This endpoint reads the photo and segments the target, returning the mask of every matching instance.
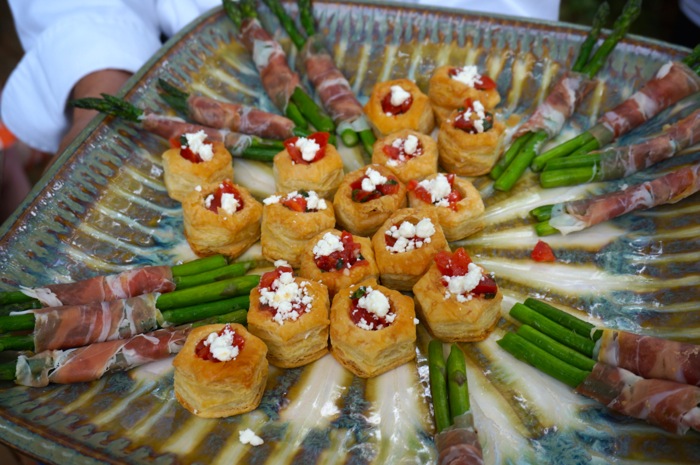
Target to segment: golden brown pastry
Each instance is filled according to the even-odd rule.
[[[339,226],[355,235],[368,236],[374,233],[379,227],[395,210],[406,206],[406,188],[389,169],[381,165],[372,164],[347,174],[338,189],[334,198],[334,206],[336,214],[336,219]]]
[[[484,340],[498,323],[503,295],[493,278],[480,267],[473,263],[463,248],[459,248],[453,254],[449,252],[439,252],[427,272],[413,287],[416,309],[420,319],[434,336],[443,341],[451,342],[458,341],[466,342]]]
[[[239,256],[260,238],[260,224],[262,213],[262,204],[255,200],[245,188],[235,185],[229,180],[225,180],[219,183],[202,186],[201,191],[194,191],[183,203],[184,234],[190,246],[196,254],[201,255],[222,254],[234,259]]]
[[[285,150],[274,156],[273,163],[273,173],[275,181],[277,192],[289,192],[303,190],[315,190],[320,197],[328,199],[332,198],[344,175],[342,159],[334,146],[328,143],[328,133],[315,133],[307,138],[301,137],[295,137],[285,141]]]
[[[382,284],[396,290],[405,291],[410,291],[419,278],[425,273],[433,261],[433,256],[440,250],[449,250],[449,246],[439,223],[436,209],[430,208],[417,209],[405,208],[397,211],[383,223],[372,239],[373,248]]]
[[[203,130],[193,134],[184,134],[181,138],[181,145],[170,149],[163,153],[162,158],[164,174],[164,182],[169,196],[175,200],[182,202],[199,186],[214,183],[233,178],[233,169],[231,156],[229,152],[221,142],[206,142],[206,135]]]
[[[483,215],[485,208],[481,196],[472,183],[452,174],[439,173],[419,182],[410,182],[408,186],[408,200],[411,208],[433,208],[437,210],[439,222],[448,241],[454,241],[462,239],[479,231],[484,228]]]
[[[331,201],[319,198],[315,191],[294,191],[287,194],[276,194],[264,200],[261,229],[262,255],[270,261],[284,260],[294,267],[298,267],[300,263],[300,257],[307,243],[320,232],[335,226],[335,215],[333,205]]]
[[[435,127],[434,116],[428,97],[422,92],[413,81],[406,79],[399,79],[375,84],[369,99],[364,108],[366,114],[374,131],[379,138],[403,129],[411,129],[429,135]]]
[[[255,409],[259,404],[266,385],[268,372],[267,347],[260,339],[248,332],[244,326],[237,324],[199,326],[191,331],[183,347],[174,360],[174,386],[175,396],[179,403],[195,415],[205,418],[220,418],[244,413]]]
[[[430,175],[437,173],[438,163],[438,156],[437,143],[431,136],[408,129],[404,129],[386,136],[375,143],[372,155],[372,163],[385,166],[394,173],[401,182],[406,183],[413,179],[421,180]]]
[[[331,352],[338,362],[358,377],[368,378],[379,375],[412,360],[415,356],[416,329],[414,305],[412,299],[394,290],[378,285],[374,279],[369,279],[341,290],[332,300],[330,330]]]
[[[262,275],[259,285],[250,292],[250,305],[247,317],[248,330],[264,341],[268,348],[267,358],[272,365],[283,368],[292,368],[306,365],[328,353],[329,322],[329,311],[330,303],[327,288],[322,283],[294,276],[292,268],[284,265]]]
[[[451,112],[465,106],[465,99],[477,100],[481,101],[487,111],[493,110],[501,100],[496,84],[490,77],[478,73],[477,67],[473,65],[461,67],[455,67],[447,65],[439,67],[435,70],[429,82],[429,89],[428,93],[438,124],[442,124],[448,117]]]
[[[371,242],[368,238],[352,235],[348,232],[332,229],[320,233],[310,241],[302,254],[299,275],[306,278],[322,282],[328,289],[330,297],[333,297],[338,290],[369,277],[377,279],[378,271],[373,252]]]
[[[479,101],[475,100],[463,110],[455,110],[450,115],[440,126],[438,137],[439,163],[443,168],[452,173],[464,176],[478,176],[488,173],[495,163],[499,155],[499,148],[505,127],[501,122],[496,120],[491,113],[487,112]]]

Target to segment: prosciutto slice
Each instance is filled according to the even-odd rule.
[[[558,204],[554,206],[549,224],[564,234],[577,231],[617,217],[632,211],[651,208],[659,205],[677,202],[700,190],[700,164],[686,166],[656,179],[632,186],[621,191]]]
[[[18,356],[15,382],[20,385],[40,387],[53,383],[65,384],[97,380],[107,373],[127,370],[154,361],[162,359],[179,352],[184,343],[190,328],[189,326],[175,330],[162,329],[150,333],[137,335],[127,340],[119,340],[97,343],[74,349],[45,351],[30,357],[23,355]]]
[[[47,350],[72,348],[115,339],[124,339],[157,329],[162,318],[161,313],[156,307],[157,294],[146,294],[133,298],[82,305],[55,307],[34,310],[35,320],[34,338],[35,352],[41,352]]]
[[[676,434],[685,434],[690,428],[700,432],[700,387],[657,379],[644,379],[622,368],[615,367],[602,363],[597,363],[591,373],[575,390],[579,393],[598,401],[614,411],[634,418],[641,419]]]
[[[245,134],[255,135],[266,138],[279,139],[286,139],[294,136],[293,131],[295,125],[293,121],[283,116],[270,113],[240,104],[223,102],[204,96],[189,96],[188,101],[190,115],[194,121],[212,128],[226,129]]]
[[[174,138],[178,138],[185,133],[195,133],[203,130],[207,135],[208,139],[213,142],[223,142],[226,147],[232,154],[237,155],[241,153],[251,145],[253,139],[251,135],[246,135],[230,131],[226,129],[219,129],[196,124],[188,123],[181,119],[176,117],[165,116],[149,113],[142,118],[141,122],[144,129],[165,139],[170,140]]]
[[[600,143],[600,147],[606,145],[623,134],[647,121],[669,106],[688,96],[700,91],[700,78],[694,71],[684,64],[679,62],[668,62],[661,67],[654,78],[626,100],[613,109],[605,113],[594,127],[589,130]]]
[[[514,135],[514,139],[519,137],[526,133],[544,130],[550,138],[559,134],[565,123],[571,116],[583,98],[593,89],[595,81],[582,74],[573,72],[567,72],[555,83],[547,97],[524,124],[520,126]]]
[[[357,99],[344,75],[338,70],[331,55],[326,50],[322,36],[315,35],[308,38],[301,52],[301,58],[309,79],[318,93],[324,107],[329,113],[334,122],[338,125],[345,123],[350,125],[360,119],[364,121],[364,115],[362,106]],[[353,128],[361,130],[367,128]]]
[[[45,306],[54,307],[94,303],[124,299],[148,293],[163,293],[173,291],[176,286],[169,266],[149,266],[126,271],[114,275],[100,276],[72,283],[56,284],[40,288],[22,288],[22,292],[31,297],[36,298]]]
[[[606,180],[623,178],[653,165],[671,157],[685,148],[700,142],[700,110],[696,110],[689,116],[677,122],[667,129],[659,136],[649,139],[641,143],[627,146],[613,147],[605,150],[590,152],[589,155],[600,154],[601,158],[599,166],[600,171],[596,176],[596,180]]]
[[[605,330],[596,345],[597,360],[604,363],[626,369],[642,377],[664,379],[692,385],[700,386],[700,346],[688,343],[667,340],[650,336],[639,335],[623,331]]]
[[[246,18],[241,25],[241,39],[244,45],[251,55],[262,80],[263,87],[268,95],[279,109],[284,111],[295,89],[299,84],[299,76],[289,68],[286,55],[280,45],[273,39],[256,18]]]
[[[435,441],[438,454],[437,465],[483,465],[483,460],[482,449],[478,439],[477,433],[474,428],[471,412],[467,412],[464,414],[455,418],[455,425],[446,429],[435,436]]]

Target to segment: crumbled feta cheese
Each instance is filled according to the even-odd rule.
[[[221,207],[226,213],[231,214],[235,213],[238,209],[240,205],[238,201],[232,193],[223,193],[221,196]]]
[[[256,435],[255,432],[250,429],[246,429],[239,432],[239,439],[242,444],[249,444],[253,446],[258,446],[264,443],[263,439]]]
[[[327,204],[325,199],[319,197],[315,191],[308,191],[306,199],[307,205],[307,210],[323,210],[327,209]]]
[[[204,203],[205,206],[208,210],[210,208],[212,203],[214,199],[214,195],[212,194],[210,194],[205,198]]]
[[[305,283],[297,284],[291,272],[285,272],[280,274],[279,278],[275,280],[269,288],[264,288],[260,289],[260,302],[276,310],[273,320],[282,326],[286,320],[296,321],[300,316],[302,312],[308,313],[313,302],[313,298],[309,295],[307,287]]]
[[[420,323],[419,319],[415,318],[414,319],[414,325],[418,325]]]
[[[661,79],[667,75],[670,71],[673,65],[673,61],[668,61],[661,67],[657,73],[656,78],[657,79]]]
[[[470,66],[465,66],[459,69],[459,72],[451,77],[454,79],[465,84],[470,87],[474,87],[476,83],[477,84],[482,84],[481,75],[478,73],[477,66],[472,65]]]
[[[441,206],[449,206],[449,203],[447,199],[452,190],[449,182],[447,178],[444,174],[440,173],[434,178],[429,180],[423,180],[418,184],[427,191],[431,196],[431,200],[434,205]]]
[[[197,154],[203,161],[210,161],[213,157],[213,147],[211,144],[205,143],[207,136],[203,129],[195,133],[189,133],[185,134],[187,145],[193,153]]]
[[[300,150],[303,161],[311,162],[315,158],[317,153],[320,149],[320,145],[312,139],[301,137],[296,141],[295,146]]]
[[[390,310],[390,303],[388,298],[379,290],[375,290],[368,286],[365,288],[366,292],[358,301],[358,307],[366,309],[369,312],[381,318],[386,318]]]
[[[369,167],[365,172],[365,176],[362,181],[362,190],[368,192],[372,192],[376,190],[377,186],[385,184],[388,180],[388,178],[382,175],[377,171]]]
[[[234,331],[227,327],[226,327],[220,336],[217,332],[213,332],[206,338],[204,345],[209,347],[210,352],[214,358],[220,361],[229,361],[235,359],[239,353],[238,347],[233,345]]]
[[[279,267],[290,267],[289,263],[286,260],[280,259],[277,260],[273,262],[275,263],[273,263],[276,268]]]
[[[271,195],[263,200],[264,205],[270,205],[274,204],[279,203],[282,197],[277,195]]]
[[[332,253],[336,251],[342,251],[344,247],[341,241],[340,237],[328,231],[315,245],[313,249],[313,253],[316,258],[323,256],[328,256]]]
[[[403,104],[407,99],[411,98],[411,94],[398,85],[392,85],[390,89],[391,93],[390,101],[393,106],[399,106]]]
[[[409,134],[406,138],[403,143],[404,152],[409,155],[413,155],[418,148],[419,139],[413,134]]]
[[[479,283],[482,279],[482,269],[477,265],[471,262],[468,266],[468,271],[466,275],[454,276],[443,276],[443,278],[447,284],[447,289],[446,298],[453,294],[459,302],[465,302],[471,300],[472,296],[470,295],[463,295],[472,291]]]
[[[387,230],[386,234],[396,239],[395,243],[391,246],[385,246],[389,252],[398,253],[408,252],[422,247],[423,245],[431,242],[431,237],[435,232],[435,228],[432,222],[429,218],[424,218],[415,225],[409,221],[402,222],[398,227],[392,226]]]
[[[201,192],[202,190],[202,189],[201,185],[196,185],[198,186],[195,186],[194,190],[197,192]]]

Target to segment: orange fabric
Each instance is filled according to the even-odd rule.
[[[16,140],[16,138],[13,133],[12,134],[0,120],[0,150],[4,149],[13,145]]]

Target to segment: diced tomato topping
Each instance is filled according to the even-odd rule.
[[[391,91],[383,98],[381,102],[382,110],[385,114],[389,114],[393,116],[399,115],[405,113],[409,111],[413,102],[412,96],[408,98],[400,105],[396,106],[391,103]]]
[[[464,102],[464,109],[459,111],[455,117],[453,123],[454,127],[470,134],[474,134],[478,133],[474,123],[477,119],[479,119],[473,107],[473,102],[471,98],[466,98]],[[483,120],[483,132],[490,130],[493,126],[493,115],[488,112],[484,112],[485,116]],[[467,116],[467,112],[471,112],[469,116]]]
[[[284,145],[293,162],[297,164],[309,164],[318,161],[324,157],[330,134],[326,132],[315,132],[306,138],[316,142],[320,148],[317,152],[313,160],[309,161],[303,159],[301,151],[296,145],[297,141],[301,138],[297,137],[293,137],[285,140]]]
[[[364,308],[359,306],[359,299],[364,296],[366,292],[366,288],[363,286],[356,290],[351,297],[351,304],[349,310],[351,319],[356,326],[363,320],[368,325],[374,324],[371,330],[375,331],[388,326],[392,324],[387,321],[386,317],[380,317]],[[391,309],[388,314],[394,313]]]
[[[482,274],[482,278],[480,282],[471,292],[472,294],[479,295],[486,298],[493,298],[498,291],[498,287],[494,279],[490,275],[486,274]]]
[[[195,349],[196,356],[202,359],[214,362],[220,362],[222,361],[214,357],[208,345],[204,345],[207,338],[200,340]],[[227,331],[233,331],[233,337],[232,346],[237,347],[240,353],[243,349],[246,340],[239,334],[231,329],[230,324],[225,324],[227,325],[217,333],[220,337]]]
[[[534,261],[541,262],[552,262],[556,261],[556,257],[551,247],[545,241],[539,240],[535,246],[531,253],[531,257]]]
[[[173,137],[169,140],[171,148],[179,148],[181,157],[193,163],[199,163],[203,162],[200,156],[192,151],[189,147],[185,136],[184,134],[179,137]],[[211,143],[206,141],[205,143]]]
[[[221,205],[222,194],[233,194],[238,203],[238,207],[236,211],[240,211],[244,206],[244,202],[242,197],[240,193],[233,184],[231,180],[225,179],[227,180],[222,181],[216,191],[212,195],[213,197],[208,207],[207,208],[214,213],[218,213],[218,209],[222,206]]]
[[[434,259],[438,269],[442,275],[451,277],[456,276],[462,276],[467,274],[469,265],[472,261],[467,252],[461,246],[453,253],[445,251],[441,251],[436,254]],[[482,278],[480,282],[470,293],[476,295],[486,298],[493,298],[497,292],[498,288],[496,282],[490,275],[482,273]]]
[[[354,242],[352,235],[344,230],[341,234],[341,241],[343,245],[343,251],[333,251],[330,255],[315,257],[315,263],[318,268],[325,272],[340,270],[346,268],[350,268],[355,265],[367,263],[361,253],[361,244]]]
[[[464,198],[460,191],[454,188],[454,184],[455,174],[447,174],[446,177],[452,189],[446,198],[448,202],[449,208],[456,211],[458,208],[458,203]],[[427,189],[421,186],[419,182],[415,180],[410,180],[406,188],[410,191],[413,191],[417,198],[426,203],[431,204],[433,203],[431,194]]]
[[[307,201],[305,197],[298,195],[298,196],[288,199],[283,200],[282,203],[283,205],[291,210],[298,212],[307,212]]]
[[[484,75],[480,75],[480,79],[481,83],[475,83],[474,88],[478,90],[488,90],[495,89],[497,86],[494,80],[488,76]],[[461,72],[461,68],[450,68],[448,74],[451,78],[457,75]]]
[[[420,140],[416,149],[414,153],[410,155],[406,153],[404,147],[404,143],[399,147],[397,147],[392,144],[387,144],[382,147],[382,150],[386,156],[390,159],[397,160],[403,160],[407,158],[419,156],[423,153],[423,149]]]
[[[392,195],[399,191],[399,183],[397,178],[393,176],[387,176],[388,180],[384,183],[376,186],[375,190],[367,192],[362,189],[362,181],[367,177],[366,175],[351,183],[351,192],[352,200],[359,203],[363,203],[374,200],[386,195]]]
[[[292,267],[286,266],[279,266],[275,270],[264,273],[261,277],[258,285],[258,289],[271,288],[274,281],[278,279],[282,275],[280,274],[288,272],[292,273],[293,271]]]

